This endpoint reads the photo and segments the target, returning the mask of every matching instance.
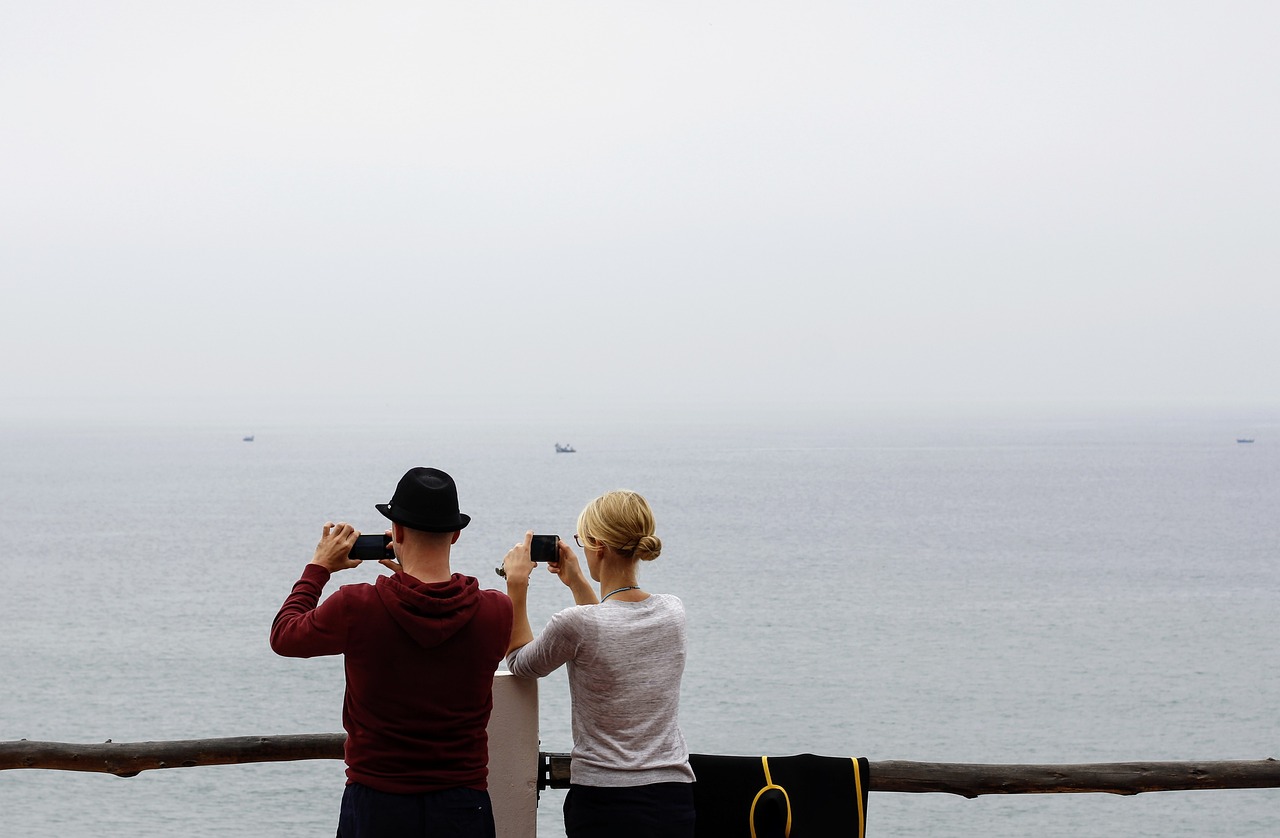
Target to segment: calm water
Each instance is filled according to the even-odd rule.
[[[692,750],[705,753],[861,755],[881,759],[964,762],[1072,762],[1280,757],[1280,529],[1280,421],[1255,415],[887,423],[860,420],[688,425],[663,423],[581,431],[514,425],[234,429],[0,429],[0,525],[10,544],[0,559],[0,738],[90,742],[339,731],[342,675],[339,659],[286,660],[266,648],[268,626],[328,518],[380,530],[372,503],[385,500],[406,467],[430,463],[453,473],[472,523],[455,549],[455,567],[497,587],[491,566],[527,528],[570,535],[580,506],[605,489],[627,487],[646,493],[656,509],[665,554],[643,572],[646,587],[681,595],[690,615],[690,660],[681,720]],[[131,779],[63,772],[0,771],[3,832],[14,836],[333,835],[343,774],[338,761],[151,771]],[[949,796],[872,794],[868,815],[871,835],[1272,836],[1280,832],[1280,790],[1148,794],[1015,796],[966,800]],[[562,675],[542,683],[542,748],[569,751],[567,692]],[[565,588],[545,576],[531,593],[534,627],[569,602]],[[547,791],[540,810],[540,834],[558,835],[561,792]],[[579,453],[556,456],[551,442],[570,436]],[[341,582],[372,579],[373,567],[339,576]]]

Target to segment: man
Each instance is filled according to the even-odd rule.
[[[459,512],[456,486],[449,474],[434,468],[413,468],[402,477],[390,502],[375,507],[393,523],[388,533],[396,559],[380,561],[396,572],[368,584],[343,585],[318,606],[321,591],[332,573],[361,564],[348,555],[359,533],[346,523],[326,523],[314,556],[274,620],[270,644],[277,654],[293,657],[344,654],[346,678],[343,718],[348,783],[343,797],[338,832],[340,838],[436,835],[494,836],[495,830],[487,788],[487,726],[492,707],[492,680],[509,642],[513,613],[511,601],[499,591],[481,590],[475,578],[450,572],[450,550],[471,518]]]

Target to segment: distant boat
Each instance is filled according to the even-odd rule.
[[[243,441],[246,442],[253,442],[254,440],[254,435],[248,435],[243,437]]]
[[[1255,439],[1249,438],[1238,438],[1236,441],[1241,444],[1249,443],[1253,443]]]
[[[558,442],[554,444],[556,453],[574,453],[576,452],[574,448],[571,444],[566,444],[562,445]]]

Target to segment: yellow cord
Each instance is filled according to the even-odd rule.
[[[789,837],[792,824],[791,804],[785,788],[773,783],[769,769],[767,756],[761,756],[766,785],[759,790],[753,800],[749,815],[749,823],[751,838],[757,838],[756,833],[754,816],[757,804],[762,796],[771,789],[777,789],[782,792],[787,808],[787,818],[784,835]],[[857,830],[857,838],[865,838],[865,813],[862,798],[862,791],[860,767],[857,757],[851,758],[854,772],[855,792],[858,813]]]
[[[766,785],[760,789],[753,800],[749,815],[749,822],[751,838],[757,838],[755,828],[754,815],[757,804],[763,794],[772,789],[777,789],[782,792],[787,808],[787,817],[784,836],[789,836],[792,822],[790,801],[786,790],[781,786],[772,783],[767,756],[761,756],[766,783]]]
[[[858,838],[865,838],[865,815],[863,807],[860,771],[860,767],[857,757],[852,758],[855,781],[855,793],[858,810]]]

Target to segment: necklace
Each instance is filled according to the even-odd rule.
[[[601,604],[610,597],[618,593],[631,590],[639,589],[639,586],[631,585],[633,586],[627,586],[616,589],[605,595],[601,600]]]

